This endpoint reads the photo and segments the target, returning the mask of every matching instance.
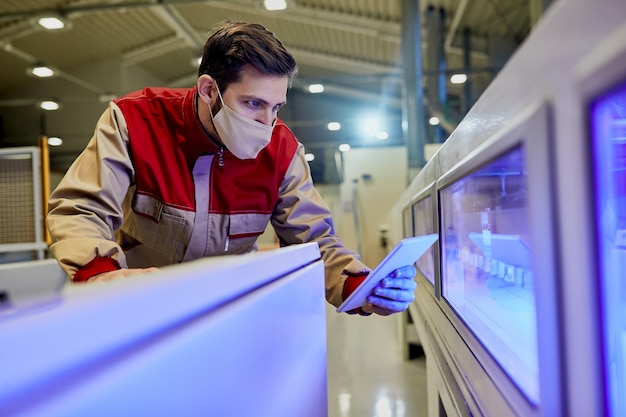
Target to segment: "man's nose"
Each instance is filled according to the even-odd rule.
[[[270,126],[274,123],[275,115],[272,109],[269,109],[261,111],[256,120],[261,123],[266,124],[264,125]]]

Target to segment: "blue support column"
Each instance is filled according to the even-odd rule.
[[[409,182],[425,164],[424,147],[426,135],[424,104],[422,59],[421,43],[422,45],[419,0],[402,0],[402,45],[404,73],[403,124],[403,131],[408,151]]]

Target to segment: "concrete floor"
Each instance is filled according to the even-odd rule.
[[[427,417],[427,395],[426,366],[424,357],[408,361],[404,361],[400,333],[399,316],[382,317],[375,315],[364,317],[336,313],[334,308],[328,304],[327,311],[328,376],[328,395],[329,417]]]

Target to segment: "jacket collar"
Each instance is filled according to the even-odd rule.
[[[215,153],[220,149],[210,138],[203,127],[200,121],[196,104],[197,96],[197,87],[192,87],[187,93],[183,102],[183,117],[185,121],[185,129],[188,136],[204,153]]]

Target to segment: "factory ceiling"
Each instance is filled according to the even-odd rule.
[[[65,131],[68,142],[67,154],[74,154],[84,146],[90,135],[81,125],[94,125],[96,118],[86,109],[96,105],[101,113],[108,99],[148,85],[183,87],[194,85],[197,71],[197,59],[212,27],[224,20],[240,20],[261,23],[277,35],[296,58],[300,69],[292,90],[300,95],[309,84],[319,82],[325,85],[325,93],[304,99],[284,116],[305,144],[315,148],[315,141],[325,142],[324,134],[314,134],[305,130],[327,125],[328,116],[314,108],[350,107],[355,103],[368,103],[375,107],[386,106],[396,118],[400,118],[404,89],[403,26],[417,22],[403,16],[408,0],[288,0],[286,10],[267,11],[262,0],[210,1],[184,0],[1,0],[0,5],[0,108],[4,127],[0,146],[32,145],[33,129],[48,134],[47,130],[72,120],[76,127]],[[506,54],[497,51],[513,51],[529,33],[544,0],[421,0],[419,4],[423,55],[426,65],[429,48],[433,50],[433,37],[428,25],[434,19],[439,22],[437,46],[444,53],[446,77],[461,69],[469,70],[475,96],[479,95],[505,61]],[[29,128],[24,126],[21,117],[40,102],[50,98],[60,101],[64,109],[83,108],[86,113],[79,122],[76,116],[40,116],[39,109],[26,118]],[[56,31],[43,30],[37,23],[38,18],[54,14],[66,22],[66,28]],[[48,79],[38,79],[27,75],[27,70],[37,64],[44,64],[54,69],[57,75]],[[449,85],[443,98],[463,96],[463,86]],[[442,69],[423,66],[427,77]]]

